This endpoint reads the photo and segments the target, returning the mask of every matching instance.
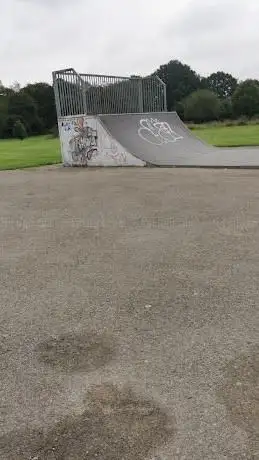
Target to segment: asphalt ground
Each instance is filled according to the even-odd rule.
[[[0,274],[1,278],[0,371],[0,458],[4,460],[89,460],[190,459],[194,460],[259,459],[259,299],[259,171],[245,170],[171,169],[138,168],[86,170],[57,167],[0,173]]]

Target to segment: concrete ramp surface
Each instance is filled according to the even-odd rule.
[[[187,166],[210,167],[259,167],[259,148],[218,148],[208,145],[193,135],[191,131],[186,127],[179,117],[176,112],[156,112],[158,113],[132,114],[100,115],[99,118],[105,128],[127,151],[148,164],[159,166]]]

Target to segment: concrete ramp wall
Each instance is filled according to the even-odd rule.
[[[81,115],[82,116],[70,116],[59,120],[59,130],[62,156],[64,165],[71,166],[145,166],[145,163],[128,152],[106,129],[99,118]]]

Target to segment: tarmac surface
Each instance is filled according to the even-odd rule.
[[[4,460],[94,460],[172,460],[259,459],[259,281],[259,170],[163,169],[117,169],[87,170],[56,167],[45,168],[0,173],[1,309],[0,336],[0,426],[0,458]]]

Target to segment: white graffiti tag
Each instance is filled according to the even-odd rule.
[[[138,130],[138,135],[145,141],[155,145],[159,145],[176,142],[178,140],[183,139],[183,136],[178,135],[170,126],[169,123],[160,121],[157,119],[150,118],[140,119],[140,127]]]

